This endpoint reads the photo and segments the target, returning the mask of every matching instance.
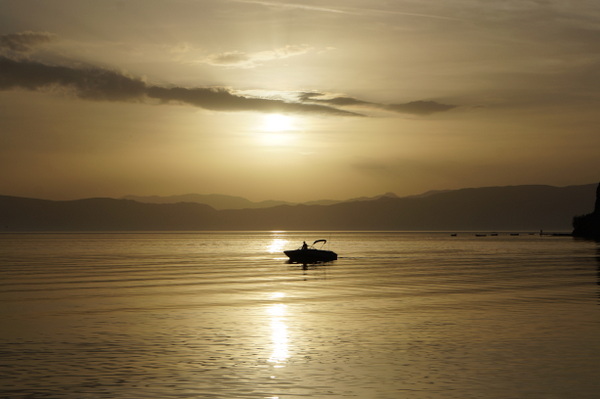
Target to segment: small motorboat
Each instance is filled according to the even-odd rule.
[[[313,245],[308,246],[305,241],[300,248],[293,250],[285,250],[284,253],[289,257],[289,261],[293,263],[301,263],[305,264],[310,263],[316,263],[332,261],[337,259],[337,255],[334,251],[319,249],[315,248],[315,244],[322,243],[323,246],[327,241],[323,239],[313,241]]]

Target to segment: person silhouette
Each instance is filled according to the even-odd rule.
[[[303,250],[307,250],[308,248],[308,246],[304,240],[303,243],[303,244],[301,248]]]

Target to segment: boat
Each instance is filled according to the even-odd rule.
[[[305,241],[300,248],[293,250],[285,250],[284,253],[289,257],[289,261],[293,263],[301,263],[305,264],[310,263],[314,263],[327,262],[337,260],[337,255],[334,251],[319,249],[315,248],[315,244],[322,243],[323,246],[327,241],[323,239],[313,241],[313,245],[308,246]]]

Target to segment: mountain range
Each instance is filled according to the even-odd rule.
[[[587,213],[594,209],[596,184],[561,187],[538,185],[472,188],[430,192],[419,196],[398,197],[390,193],[377,197],[355,199],[336,203],[280,204],[265,207],[265,203],[254,203],[254,207],[236,208],[247,201],[239,197],[219,196],[230,201],[230,209],[223,208],[227,201],[221,201],[218,208],[192,200],[203,196],[168,197],[174,202],[169,203],[164,197],[150,197],[155,203],[143,202],[145,197],[131,199],[93,198],[69,201],[56,201],[8,196],[0,196],[0,231],[152,231],[203,230],[372,230],[477,231],[571,231],[573,217]]]
[[[145,203],[168,204],[183,202],[188,202],[205,204],[210,206],[217,210],[230,209],[247,209],[266,208],[284,205],[298,205],[301,203],[296,203],[284,201],[272,200],[254,202],[242,197],[218,194],[194,194],[190,194],[167,196],[141,196],[129,195],[122,198]],[[331,205],[337,203],[346,202],[346,201],[325,199],[315,201],[303,202],[302,205]],[[358,201],[377,199],[383,196],[397,197],[392,193],[387,193],[380,196],[355,198],[347,201]]]

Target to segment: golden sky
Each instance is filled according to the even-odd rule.
[[[562,1],[316,0],[312,1],[238,0],[0,0],[0,194],[53,199],[71,199],[98,196],[201,194],[217,193],[243,196],[254,201],[272,199],[295,201],[348,198],[392,192],[402,196],[430,190],[485,186],[532,184],[568,185],[598,182],[600,165],[600,4],[597,0]]]

